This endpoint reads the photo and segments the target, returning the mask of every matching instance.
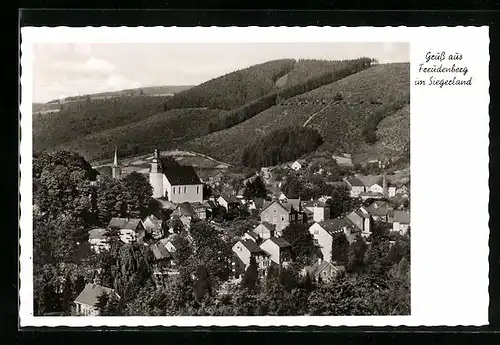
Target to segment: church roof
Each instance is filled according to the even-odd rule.
[[[173,186],[180,185],[195,185],[202,184],[197,174],[192,166],[185,166],[177,165],[179,166],[172,165],[168,165],[163,167],[163,172],[171,185]]]

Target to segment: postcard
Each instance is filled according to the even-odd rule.
[[[488,222],[489,42],[488,27],[89,27],[25,27],[21,30],[20,253],[19,326],[393,326],[484,325],[488,323]]]

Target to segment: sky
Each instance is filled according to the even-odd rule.
[[[259,63],[282,58],[339,60],[363,57],[373,57],[381,63],[400,62],[409,62],[409,43],[391,43],[384,43],[207,43],[203,44],[197,43],[62,43],[52,43],[34,44],[33,77],[33,101],[41,103],[64,97],[151,86],[174,85],[196,85],[221,75]]]

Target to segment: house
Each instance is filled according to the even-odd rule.
[[[120,240],[125,243],[129,243],[138,240],[143,239],[145,233],[145,229],[141,219],[133,218],[121,218],[115,217],[110,220],[109,228],[113,230],[117,230],[119,233]]]
[[[187,202],[183,202],[183,203],[178,204],[176,208],[173,212],[171,216],[171,218],[173,218],[177,217],[181,218],[183,217],[192,219],[197,217],[197,215],[192,205],[193,204],[191,204]]]
[[[303,203],[304,208],[312,212],[312,220],[315,222],[319,222],[330,218],[330,207],[325,203],[318,200],[314,201],[314,200]]]
[[[178,234],[172,234],[166,238],[159,241],[159,245],[162,246],[175,258],[175,253],[181,248],[182,244],[182,236]]]
[[[249,239],[241,239],[233,245],[232,250],[237,257],[243,264],[245,271],[250,264],[250,257],[254,256],[259,270],[265,270],[270,264],[269,255],[253,241]]]
[[[407,198],[409,197],[410,190],[408,184],[409,183],[395,183],[394,185],[396,189],[395,192],[396,195],[401,196]]]
[[[345,153],[341,155],[332,155],[332,159],[334,159],[339,166],[341,166],[348,167],[353,166],[352,158],[351,155]]]
[[[266,240],[270,238],[275,236],[276,226],[267,222],[261,222],[253,231],[254,235],[255,234],[263,240]]]
[[[196,203],[191,203],[191,206],[195,214],[195,218],[200,219],[207,219],[208,217],[208,209],[211,208],[204,203],[194,202]]]
[[[153,189],[153,197],[156,198],[164,197],[168,200],[176,204],[186,202],[203,202],[203,186],[197,174],[192,166],[184,166],[177,164],[169,164],[161,161],[158,150],[155,150],[153,158],[151,162],[149,177],[150,183]]]
[[[368,208],[367,206],[366,211],[369,213],[373,220],[378,221],[388,222],[389,221],[388,217],[390,212],[393,208],[386,202],[381,200],[373,202]]]
[[[242,239],[247,240],[245,239],[251,240],[256,243],[258,243],[260,239],[258,235],[252,231],[247,231],[242,237]]]
[[[219,196],[217,199],[217,203],[222,207],[228,212],[230,212],[239,208],[240,204],[240,202],[235,197],[231,196]]]
[[[87,284],[80,294],[77,297],[74,302],[75,304],[75,311],[77,315],[82,316],[99,316],[100,312],[97,306],[99,301],[99,297],[105,294],[116,297],[118,300],[120,297],[113,289],[99,285],[93,284]]]
[[[146,233],[150,234],[152,238],[157,239],[159,239],[163,237],[164,233],[163,226],[162,228],[163,221],[155,216],[156,215],[151,215],[146,217],[143,221],[144,229],[145,227]]]
[[[305,161],[303,160],[298,160],[294,162],[290,165],[290,168],[296,171],[297,171],[304,167],[305,165]]]
[[[157,277],[163,276],[171,267],[173,263],[173,257],[164,246],[159,242],[157,243],[151,244],[149,248],[150,248],[153,254],[154,258],[153,270],[153,274]]]
[[[275,225],[276,229],[276,236],[281,236],[282,230],[292,223],[303,223],[307,222],[307,217],[303,214],[300,203],[300,199],[289,199],[286,201],[282,201],[276,200],[266,204],[260,214],[261,222],[266,222]]]
[[[393,214],[393,231],[398,232],[402,234],[405,234],[410,228],[410,212],[408,211],[403,211],[395,210]]]
[[[270,255],[270,259],[275,263],[279,265],[286,264],[291,261],[291,244],[282,238],[271,237],[263,242],[260,246],[260,248]]]
[[[332,244],[334,236],[344,233],[349,243],[352,243],[355,239],[356,234],[360,234],[361,230],[352,222],[346,217],[340,218],[332,219],[314,223],[309,229],[309,231],[313,237],[314,242],[320,249],[323,256],[323,259],[329,262],[331,261],[331,254]]]
[[[105,229],[97,228],[99,229],[93,229],[89,231],[88,230],[89,237],[88,241],[92,250],[96,253],[99,253],[103,251],[108,250],[110,249],[110,245],[108,239],[108,231]]]
[[[287,196],[282,192],[280,191],[278,195],[278,200],[283,201],[284,201],[288,200]]]
[[[265,199],[263,198],[252,198],[254,199],[250,200],[247,202],[249,210],[256,210],[258,211],[262,209],[264,204]]]
[[[359,197],[361,193],[365,192],[365,186],[361,180],[360,180],[355,176],[348,178],[344,178],[344,180],[348,186],[350,190],[350,196],[353,198]]]
[[[335,278],[339,274],[345,271],[345,267],[340,265],[335,265],[326,260],[318,259],[313,265],[305,268],[304,273],[308,274],[312,281],[318,282],[321,281],[326,282]]]
[[[366,238],[367,237],[371,234],[370,226],[371,222],[371,218],[369,213],[368,212],[364,207],[361,207],[357,209],[348,214],[346,217],[353,223],[361,230],[361,235]]]

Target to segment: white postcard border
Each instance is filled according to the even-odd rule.
[[[25,27],[21,29],[22,100],[20,109],[21,115],[20,246],[20,326],[235,326],[360,326],[485,325],[488,321],[488,255],[489,219],[488,208],[489,84],[488,72],[489,58],[488,27],[225,27],[191,28],[169,27],[96,27],[74,28]],[[169,42],[173,43],[220,42],[409,42],[411,51],[411,177],[412,183],[411,316],[343,316],[321,317],[304,316],[276,317],[269,316],[249,317],[49,317],[33,316],[32,246],[32,148],[31,107],[33,78],[32,63],[34,58],[31,44],[36,43],[90,42]],[[474,79],[473,85],[469,88],[447,87],[441,89],[414,86],[418,65],[427,51],[444,51],[462,53]]]

